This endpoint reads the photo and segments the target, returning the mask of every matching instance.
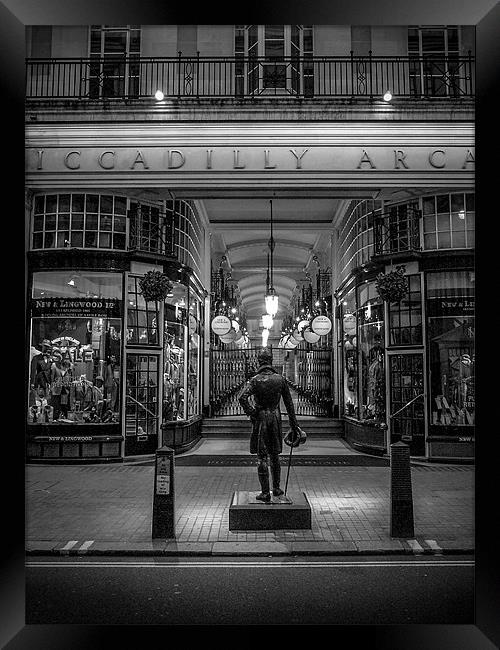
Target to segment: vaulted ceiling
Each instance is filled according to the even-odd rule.
[[[264,312],[264,299],[269,249],[271,206],[269,197],[247,197],[243,199],[229,198],[203,199],[203,205],[210,223],[212,258],[214,268],[218,267],[224,255],[227,261],[223,261],[224,268],[230,271],[231,279],[237,284],[248,321],[258,320]],[[276,320],[280,321],[286,311],[296,285],[307,279],[306,271],[311,264],[314,255],[318,256],[323,269],[331,265],[329,249],[332,223],[338,211],[347,202],[343,199],[323,198],[272,198],[274,251],[273,256],[273,285],[279,296],[279,310]]]

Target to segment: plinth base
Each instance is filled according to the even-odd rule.
[[[273,497],[270,503],[264,503],[255,499],[258,492],[239,491],[234,493],[229,510],[229,530],[270,530],[293,529],[311,529],[311,507],[304,492],[289,492],[287,496]]]

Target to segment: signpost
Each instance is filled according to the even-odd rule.
[[[152,538],[175,538],[174,478],[174,450],[165,446],[156,450],[155,461],[154,493],[153,498]]]

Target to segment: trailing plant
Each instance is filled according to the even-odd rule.
[[[163,301],[171,290],[173,285],[166,274],[160,271],[148,271],[145,275],[139,282],[139,287],[145,300],[150,302],[155,301]]]
[[[387,273],[378,273],[376,280],[376,288],[378,293],[383,300],[390,303],[395,302],[400,302],[408,292],[408,282],[407,278],[404,274],[405,269],[404,265],[400,265],[393,270]]]

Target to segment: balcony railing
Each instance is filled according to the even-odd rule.
[[[374,256],[391,255],[421,250],[420,235],[420,227],[421,211],[406,204],[391,207],[388,212],[375,216],[373,224],[374,234]]]
[[[180,53],[178,57],[158,58],[133,56],[121,57],[114,56],[83,58],[27,58],[26,83],[26,99],[94,100],[105,99],[129,100],[152,99],[157,90],[161,90],[165,99],[234,98],[259,98],[274,97],[309,98],[380,99],[388,89],[395,98],[461,98],[474,96],[474,59],[471,54],[465,57],[454,56],[414,56],[382,57],[371,56],[322,57],[314,56],[267,58],[237,56],[220,58],[210,57],[184,57]]]

